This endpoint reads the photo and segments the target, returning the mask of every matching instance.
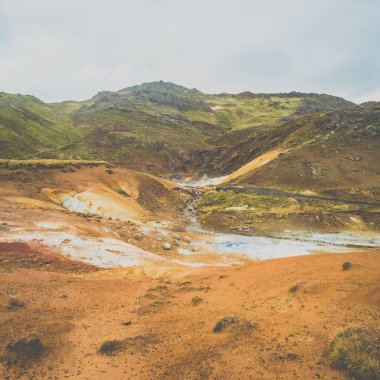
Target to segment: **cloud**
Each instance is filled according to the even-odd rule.
[[[29,93],[48,101],[89,98],[100,90],[114,90],[142,82],[163,79],[208,92],[238,92],[248,90],[260,92],[287,91],[325,92],[342,96],[355,101],[367,100],[380,93],[380,51],[377,39],[380,34],[380,9],[377,0],[234,0],[194,0],[190,1],[162,0],[110,0],[106,2],[97,0],[0,0],[0,91]]]

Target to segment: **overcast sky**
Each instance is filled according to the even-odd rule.
[[[290,91],[321,92],[342,96],[352,101],[380,100],[380,0],[68,0],[0,0],[0,91],[16,93],[32,94],[46,101],[79,100],[88,98],[102,90],[115,90],[148,81],[165,80],[210,93],[251,91],[256,92],[286,92]]]

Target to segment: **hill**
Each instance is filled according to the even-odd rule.
[[[236,95],[230,94],[208,95],[194,89],[190,89],[170,83],[160,81],[134,86],[114,92],[104,91],[83,102],[66,102],[55,104],[47,104],[31,96],[2,94],[0,98],[1,158],[16,158],[102,159],[120,165],[162,175],[193,175],[199,173],[218,152],[252,140],[256,133],[280,126],[303,115],[356,106],[352,103],[337,97],[326,95],[296,93],[282,94],[253,94],[248,92]],[[216,165],[210,165],[219,173],[226,169]]]
[[[78,105],[74,103],[65,103],[58,105],[47,104],[32,96],[21,95],[19,94],[15,95],[4,93],[0,93],[0,158],[26,158],[40,153],[49,149],[56,149],[60,146],[68,143],[77,137],[76,132],[72,127],[72,123],[70,115],[71,110]]]

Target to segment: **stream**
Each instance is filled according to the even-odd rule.
[[[210,179],[205,177],[200,180],[189,182],[182,181],[178,183],[192,191],[194,195],[187,205],[184,213],[190,223],[186,230],[196,235],[193,244],[198,247],[200,252],[216,252],[221,254],[240,255],[247,257],[251,259],[262,260],[280,258],[310,254],[318,252],[345,252],[353,250],[369,248],[376,248],[380,247],[380,235],[375,233],[365,232],[339,232],[331,233],[315,231],[311,232],[305,231],[285,231],[274,236],[250,236],[226,233],[219,233],[202,229],[197,218],[197,214],[195,205],[203,194],[195,189],[199,187],[210,185],[220,182],[220,178]],[[189,250],[182,249],[178,252],[183,255],[195,254]]]

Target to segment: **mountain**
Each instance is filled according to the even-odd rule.
[[[85,101],[47,104],[31,96],[1,94],[0,99],[0,157],[5,158],[61,158],[102,159],[120,165],[161,175],[202,175],[209,166],[217,174],[223,172],[226,168],[208,162],[221,153],[239,144],[249,144],[256,135],[275,129],[281,130],[283,124],[307,115],[333,110],[359,107],[341,98],[328,95],[306,94],[295,92],[284,94],[255,94],[251,93],[210,95],[171,83],[159,81],[126,88],[116,92],[104,91]]]

